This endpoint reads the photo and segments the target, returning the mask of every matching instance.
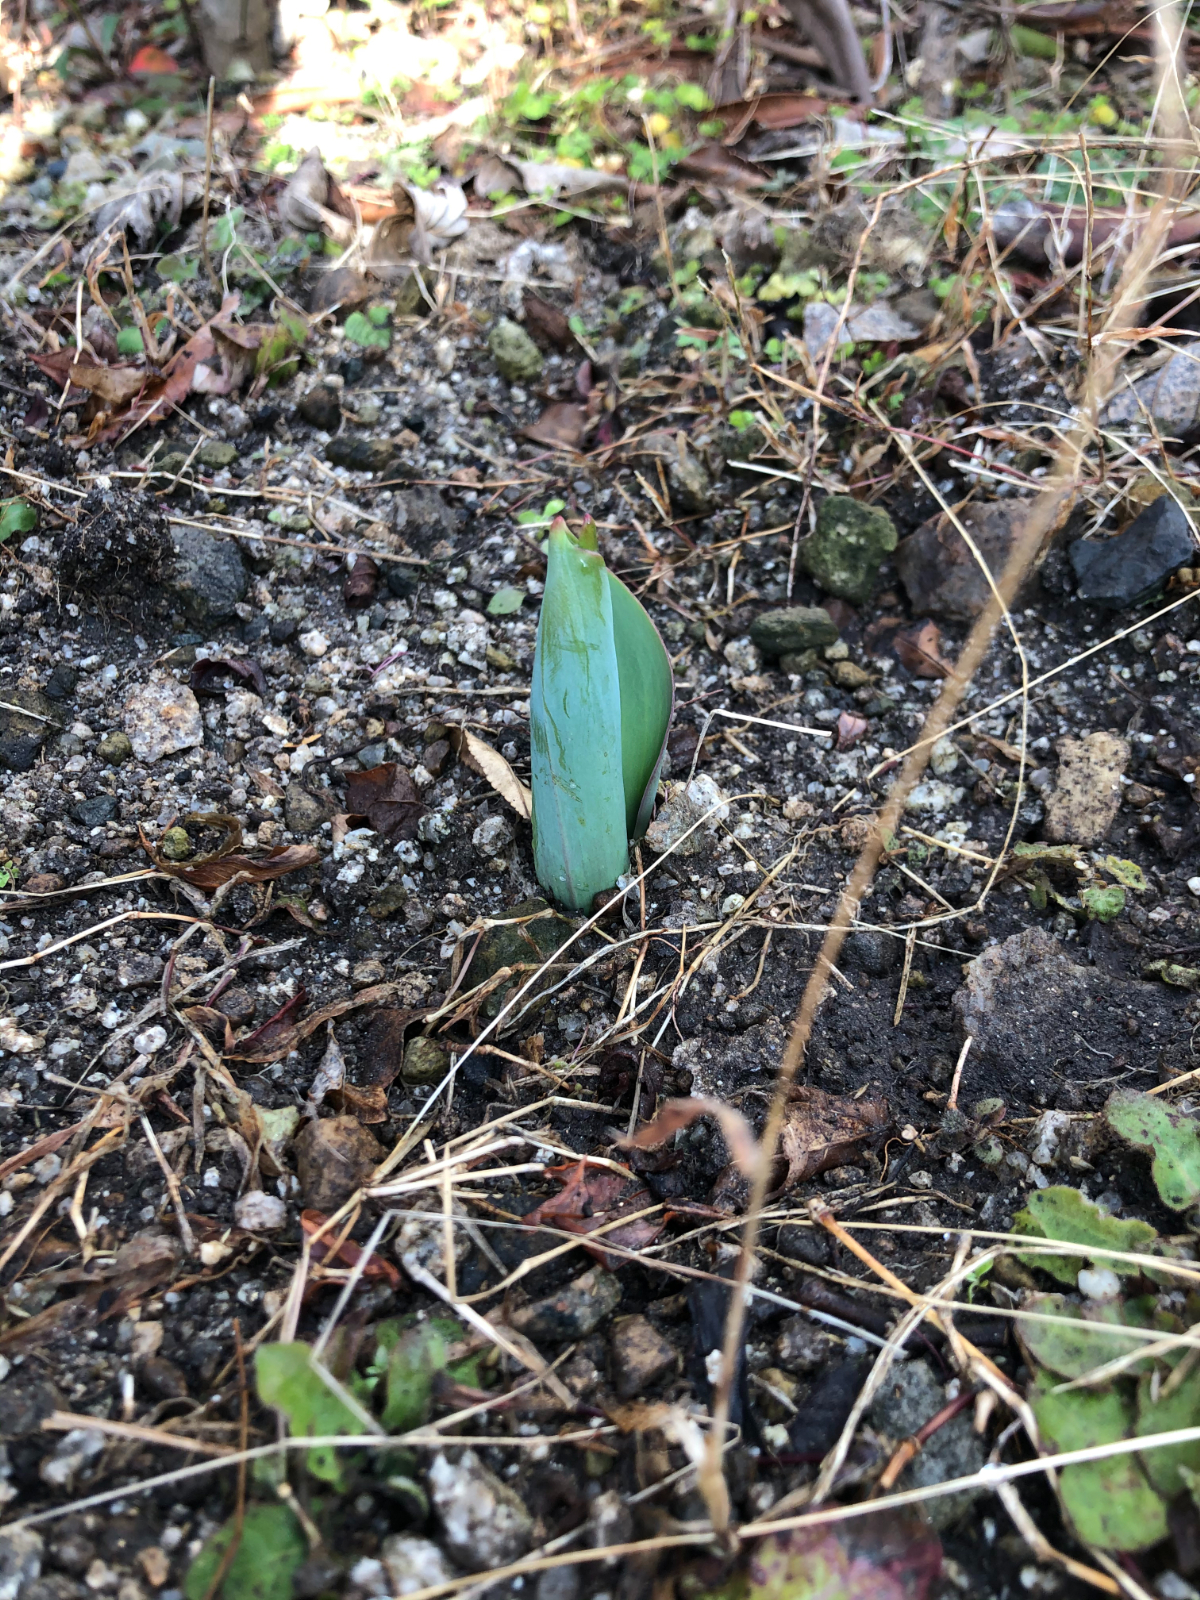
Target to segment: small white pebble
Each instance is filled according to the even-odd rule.
[[[1080,1270],[1077,1277],[1077,1285],[1079,1292],[1091,1300],[1104,1301],[1114,1300],[1119,1296],[1121,1287],[1119,1278],[1115,1272],[1108,1268],[1085,1268]]]
[[[1200,897],[1200,876],[1194,876],[1188,880],[1187,885],[1188,890],[1194,895]]]
[[[250,1232],[260,1232],[277,1230],[286,1224],[287,1210],[283,1200],[260,1190],[251,1190],[240,1197],[234,1206],[234,1220],[238,1226]]]
[[[156,1025],[142,1031],[134,1038],[134,1048],[140,1054],[148,1056],[153,1055],[167,1043],[167,1031],[160,1025]]]

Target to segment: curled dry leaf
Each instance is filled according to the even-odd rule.
[[[565,163],[522,161],[515,164],[519,169],[523,186],[528,194],[548,197],[571,196],[608,191],[624,191],[628,186],[628,181],[623,174],[615,174],[600,170],[570,166]]]
[[[311,1255],[314,1260],[354,1268],[365,1254],[354,1241],[347,1239],[334,1250],[341,1229],[335,1226],[312,1246]],[[368,1280],[383,1280],[391,1289],[399,1289],[403,1282],[402,1274],[394,1265],[376,1252],[372,1252],[367,1256],[361,1275]],[[315,1209],[306,1209],[301,1213],[300,1224],[306,1236],[313,1237],[328,1221],[328,1214]]]
[[[268,1062],[280,1059],[327,1023],[353,1011],[386,1003],[394,997],[397,985],[387,982],[364,989],[346,998],[319,1009],[297,1023],[293,1015],[308,998],[303,990],[252,1035],[240,1042],[238,1052],[232,1059],[243,1061]]]
[[[839,751],[848,749],[861,740],[867,732],[869,724],[866,719],[856,713],[844,711],[839,714],[837,725],[837,747]]]
[[[526,289],[523,295],[523,306],[526,327],[538,341],[561,351],[567,351],[575,348],[577,342],[566,315],[555,305]]]
[[[443,177],[429,191],[411,187],[408,191],[414,210],[414,226],[411,244],[413,256],[419,261],[429,263],[434,249],[443,249],[468,231],[467,200],[461,186]]]
[[[584,1157],[577,1162],[546,1168],[546,1175],[564,1183],[561,1191],[524,1216],[526,1225],[542,1224],[585,1236],[621,1217],[656,1206],[652,1193],[638,1182],[608,1168],[592,1167]],[[660,1215],[639,1217],[625,1226],[610,1228],[604,1235],[604,1242],[632,1251],[652,1243],[661,1232],[665,1222]],[[600,1241],[584,1245],[590,1254],[610,1271],[621,1265],[624,1258],[604,1249]]]
[[[589,419],[588,409],[585,405],[574,402],[555,402],[547,406],[536,421],[523,430],[525,436],[532,441],[556,448],[576,450],[580,447]]]
[[[255,1059],[274,1060],[287,1054],[294,1029],[295,1016],[307,1001],[307,992],[302,986],[277,1012],[241,1042],[242,1053],[238,1059]],[[289,1041],[286,1047],[282,1047],[284,1039]],[[246,1057],[246,1051],[253,1053]]]
[[[93,213],[93,224],[97,237],[90,254],[93,258],[104,242],[120,233],[130,232],[141,247],[149,246],[162,224],[169,230],[178,227],[185,208],[200,199],[203,191],[202,181],[197,175],[156,170],[145,172],[115,185],[110,191],[110,198]]]
[[[917,677],[940,678],[948,676],[953,666],[942,656],[940,630],[932,620],[926,619],[896,633],[893,640],[893,648],[900,663]]]
[[[851,1160],[862,1142],[880,1136],[891,1123],[891,1114],[887,1103],[832,1094],[812,1086],[799,1086],[793,1089],[786,1112],[780,1143],[781,1153],[787,1164],[787,1171],[780,1189],[784,1190]]]
[[[350,609],[362,609],[372,603],[378,590],[382,574],[378,563],[365,554],[355,557],[354,565],[344,581],[342,591],[343,600]]]
[[[126,406],[147,382],[150,375],[145,369],[125,364],[112,366],[98,365],[79,358],[75,350],[71,348],[44,355],[34,355],[29,359],[58,384],[67,382],[96,396],[98,400],[111,409]]]
[[[332,1021],[328,1025],[328,1041],[325,1053],[310,1086],[306,1110],[313,1117],[329,1092],[339,1090],[344,1086],[346,1072],[345,1058],[336,1037]]]
[[[705,1116],[711,1116],[718,1122],[732,1158],[744,1176],[753,1177],[759,1155],[759,1147],[749,1123],[741,1113],[726,1103],[709,1098],[698,1097],[666,1101],[652,1122],[643,1127],[634,1135],[617,1141],[618,1147],[630,1149],[658,1148],[678,1132]]]
[[[319,861],[319,850],[314,846],[305,844],[277,847],[259,858],[232,852],[204,860],[181,863],[167,860],[142,835],[143,846],[159,871],[206,891],[217,889],[237,876],[248,883],[264,883],[312,865]]]
[[[258,662],[249,658],[205,658],[195,663],[189,676],[189,686],[197,696],[221,697],[234,687],[249,686],[261,697],[266,698],[268,687],[263,670]]]
[[[347,782],[346,809],[349,815],[364,818],[375,831],[390,841],[416,838],[419,817],[425,808],[409,773],[396,763],[384,763],[367,771],[352,774]]]
[[[517,165],[496,155],[486,155],[475,168],[472,178],[476,195],[482,197],[502,197],[523,186],[521,174]]]
[[[213,1047],[220,1053],[226,1053],[233,1048],[235,1042],[229,1018],[223,1013],[213,1007],[201,1005],[196,1005],[183,1008],[181,1014],[200,1031]]]
[[[492,787],[522,820],[530,820],[532,812],[532,797],[529,788],[520,781],[505,756],[464,728],[452,728],[450,738],[461,760],[472,770],[487,780]]]
[[[301,232],[309,231],[323,224],[337,237],[344,231],[338,224],[354,221],[354,208],[325,167],[319,147],[314,147],[308,151],[280,197],[278,209],[281,220]]]

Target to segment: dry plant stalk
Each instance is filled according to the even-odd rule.
[[[1144,286],[1161,253],[1185,187],[1179,166],[1173,163],[1163,174],[1163,188],[1127,258],[1104,328],[1094,341],[1074,424],[1061,438],[1044,492],[1033,502],[1003,570],[926,719],[919,741],[911,748],[845,886],[798,1009],[761,1140],[760,1164],[753,1182],[726,1323],[720,1375],[714,1396],[713,1421],[699,1482],[716,1531],[727,1535],[730,1529],[731,1505],[723,1470],[722,1445],[728,1427],[731,1393],[745,1316],[746,1295],[761,1225],[761,1216],[791,1088],[804,1057],[831,972],[877,868],[887,838],[898,830],[907,797],[925,770],[934,743],[948,730],[1001,622],[1007,620],[1016,593],[1046,541],[1077,494],[1087,447],[1098,431],[1101,409],[1112,389],[1129,330],[1134,326]],[[1176,82],[1173,51],[1168,47],[1159,69],[1164,87]],[[881,213],[877,204],[868,231]]]

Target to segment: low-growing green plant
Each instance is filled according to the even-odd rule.
[[[535,647],[530,704],[534,863],[542,887],[571,909],[588,909],[596,893],[610,889],[629,864],[629,841],[644,832],[654,800],[672,708],[673,680],[669,657],[654,624],[638,600],[607,568],[598,548],[595,525],[589,523],[576,537],[559,517],[549,529],[547,577]]]

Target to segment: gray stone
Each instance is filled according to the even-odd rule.
[[[930,518],[899,544],[896,551],[896,565],[916,614],[938,616],[957,621],[971,621],[982,611],[992,594],[991,586],[958,526],[942,513]],[[1030,501],[1023,498],[964,507],[957,516],[995,578],[1003,572]]]
[[[164,588],[178,600],[187,616],[198,624],[227,620],[235,614],[235,606],[246,597],[248,577],[239,546],[235,540],[219,540],[205,530],[171,525],[170,536],[174,552],[173,566],[164,579]]]
[[[296,834],[307,835],[317,832],[331,814],[328,806],[297,782],[291,782],[285,792],[285,823],[288,830]]]
[[[441,1082],[449,1069],[449,1053],[433,1040],[423,1035],[419,1035],[406,1042],[401,1073],[402,1079],[408,1085],[435,1085]]]
[[[901,952],[903,942],[876,929],[860,929],[849,933],[844,946],[844,953],[846,964],[871,976],[882,977],[893,969]]]
[[[802,1314],[797,1314],[786,1319],[781,1326],[775,1345],[775,1356],[780,1366],[793,1374],[804,1375],[821,1370],[832,1363],[840,1348],[840,1341],[831,1333]]]
[[[1087,847],[1099,845],[1117,817],[1121,802],[1121,779],[1131,758],[1131,744],[1112,733],[1098,730],[1081,739],[1065,737],[1057,742],[1059,765],[1053,788],[1046,799],[1043,835],[1047,841]]]
[[[851,306],[837,336],[840,343],[874,343],[907,342],[920,337],[921,329],[898,310],[884,302],[876,302],[868,306]],[[841,313],[840,308],[823,301],[811,301],[805,306],[803,329],[804,344],[813,360],[823,359],[837,330]]]
[[[23,1590],[40,1576],[44,1548],[43,1539],[35,1530],[26,1528],[13,1528],[0,1533],[0,1600],[18,1600]]]
[[[112,766],[119,766],[132,757],[134,748],[125,732],[117,731],[107,735],[97,746],[97,757]]]
[[[446,504],[437,490],[430,486],[418,486],[397,493],[393,506],[393,528],[407,540],[425,542],[451,538],[456,531],[457,521],[455,512]],[[387,568],[389,587],[395,589],[396,582],[404,586],[396,592],[405,593],[411,591],[414,568],[392,563]]]
[[[947,1404],[944,1391],[923,1360],[893,1365],[881,1390],[867,1412],[870,1425],[897,1443],[915,1434]],[[969,1407],[942,1425],[928,1439],[898,1483],[897,1488],[925,1488],[980,1471],[985,1461],[985,1445],[974,1431]],[[982,1488],[928,1499],[923,1506],[934,1528],[942,1531],[957,1522],[976,1499],[988,1492]]]
[[[805,569],[821,588],[854,604],[861,604],[869,598],[878,569],[885,555],[896,549],[898,537],[890,516],[880,508],[867,505],[848,496],[834,495],[826,497],[819,509],[816,530],[801,549],[801,561]]]
[[[538,1576],[535,1592],[535,1600],[578,1600],[581,1587],[579,1568],[575,1566],[563,1566],[549,1569]]]
[[[165,755],[202,744],[204,730],[199,705],[192,690],[169,675],[161,674],[132,690],[124,707],[125,732],[139,761],[150,764]]]
[[[533,1517],[518,1494],[487,1468],[472,1449],[464,1449],[455,1461],[442,1454],[436,1456],[428,1472],[429,1493],[443,1530],[445,1548],[452,1559],[470,1571],[480,1572],[506,1565],[527,1552],[533,1536]]]
[[[238,449],[233,443],[219,440],[206,440],[198,452],[198,459],[202,465],[219,470],[229,466],[238,458]]]
[[[1200,412],[1200,341],[1194,341],[1179,348],[1162,367],[1131,385],[1113,398],[1105,409],[1103,419],[1105,423],[1140,422],[1145,426],[1146,413],[1161,434],[1180,439],[1196,426]]]
[[[1136,606],[1151,597],[1179,567],[1190,564],[1197,555],[1197,544],[1189,516],[1172,494],[1164,494],[1145,509],[1122,533],[1110,538],[1076,540],[1069,552],[1079,599],[1116,609]]]
[[[391,1595],[402,1596],[437,1585],[451,1583],[458,1575],[438,1545],[428,1539],[409,1534],[393,1534],[384,1540],[380,1555],[388,1576]]]
[[[313,387],[298,401],[296,409],[300,417],[312,427],[331,434],[337,432],[341,419],[341,391],[332,385],[322,383]]]
[[[616,1320],[610,1336],[611,1367],[614,1386],[619,1400],[629,1400],[641,1395],[652,1386],[675,1371],[678,1359],[676,1349],[642,1315],[632,1315]]]
[[[326,458],[331,464],[355,471],[376,472],[388,471],[396,466],[396,451],[393,442],[387,439],[343,434],[331,440],[326,449]]]
[[[77,803],[71,811],[75,820],[85,827],[91,828],[104,825],[114,816],[117,808],[117,799],[109,794],[101,794]]]
[[[674,847],[677,855],[690,855],[704,848],[717,828],[729,815],[729,806],[721,790],[708,775],[700,774],[686,783],[675,786],[647,830],[644,841],[649,849],[660,854]]]
[[[520,1332],[534,1338],[545,1338],[565,1341],[586,1337],[606,1320],[621,1299],[622,1289],[619,1280],[612,1274],[598,1267],[593,1268],[554,1293],[510,1312],[508,1321]]]
[[[543,370],[544,364],[543,356],[531,337],[519,324],[507,318],[499,318],[489,334],[488,345],[497,369],[509,382],[528,383],[537,379]]]
[[[751,638],[767,657],[781,657],[832,644],[838,637],[838,629],[827,611],[819,607],[794,606],[766,611],[756,618],[749,629]]]

